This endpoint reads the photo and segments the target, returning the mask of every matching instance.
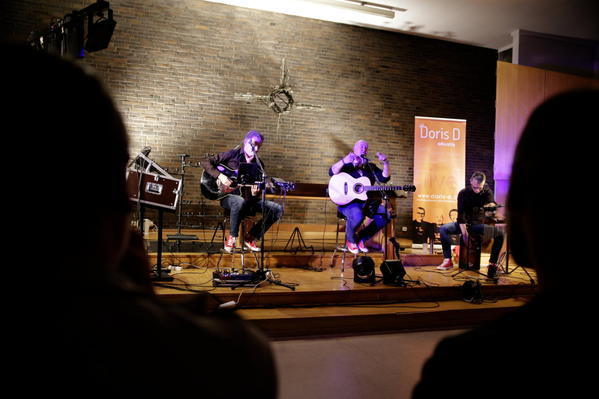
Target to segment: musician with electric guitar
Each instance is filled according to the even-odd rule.
[[[251,250],[256,252],[262,250],[256,243],[275,222],[281,218],[283,210],[279,204],[271,201],[265,200],[263,205],[260,193],[260,171],[264,170],[264,163],[256,156],[264,141],[264,137],[260,132],[253,130],[247,133],[243,140],[242,145],[199,162],[204,169],[201,185],[202,192],[207,198],[219,200],[222,207],[230,211],[230,233],[223,249],[229,253],[234,250],[239,232],[240,223],[243,216],[260,212],[264,209],[263,221],[256,222],[243,239],[243,244]],[[242,176],[238,176],[240,169],[244,171]]]
[[[339,212],[344,215],[347,221],[346,226],[346,246],[351,253],[370,252],[365,243],[390,222],[385,205],[380,198],[368,198],[367,191],[390,190],[395,189],[387,186],[373,185],[377,183],[387,183],[390,179],[389,163],[386,155],[378,152],[375,154],[382,165],[382,169],[367,159],[368,143],[362,139],[355,143],[352,151],[332,166],[329,171],[331,178],[329,185],[329,196],[338,206]],[[370,223],[356,234],[356,231],[366,217],[373,219]]]

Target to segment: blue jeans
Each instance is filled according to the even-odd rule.
[[[346,217],[346,240],[355,244],[362,240],[366,241],[373,237],[375,234],[389,223],[389,219],[384,205],[379,205],[373,215],[367,215],[373,219],[364,229],[363,229],[357,234],[355,233],[356,229],[360,226],[367,214],[365,207],[367,203],[363,202],[354,202],[347,205],[338,207],[338,210]]]
[[[253,215],[257,212],[262,212],[262,200],[244,200],[240,195],[229,195],[221,200],[221,206],[230,211],[230,235],[234,237],[238,237],[240,224],[243,217]],[[281,218],[284,209],[278,204],[272,201],[264,200],[265,213],[262,220],[256,223],[248,233],[255,238],[260,239],[263,235],[275,222]],[[264,230],[262,230],[263,224],[264,220]]]
[[[498,259],[500,251],[504,241],[504,236],[502,231],[490,225],[477,224],[468,226],[468,233],[473,234],[484,235],[486,229],[488,233],[492,234],[493,240],[493,245],[491,251],[489,262],[492,263],[496,263]],[[439,228],[444,258],[449,259],[451,258],[451,238],[448,236],[455,234],[461,234],[461,230],[458,222],[453,222],[444,225]]]

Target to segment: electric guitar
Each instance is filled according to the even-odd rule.
[[[231,194],[240,195],[246,199],[257,196],[260,192],[263,184],[258,183],[250,184],[246,184],[239,182],[238,177],[237,170],[231,169],[225,165],[220,164],[215,167],[233,182],[229,187],[224,186],[221,181],[211,175],[204,170],[201,176],[200,183],[200,189],[203,196],[210,200],[219,200]],[[273,189],[277,188],[285,192],[295,190],[295,184],[290,182],[286,182],[280,179],[272,177],[265,187]]]
[[[346,173],[340,173],[331,177],[328,187],[328,193],[331,200],[338,205],[345,205],[356,199],[366,201],[368,198],[367,192],[372,191],[378,191],[401,190],[408,192],[413,192],[417,189],[414,185],[392,186],[383,185],[377,186],[372,186],[368,177],[364,176],[358,178],[354,178],[350,175]]]

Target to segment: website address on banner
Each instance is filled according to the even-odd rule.
[[[453,195],[445,194],[418,194],[416,197],[419,199],[424,199],[443,200],[457,200],[457,196]]]
[[[417,201],[424,202],[440,202],[455,203],[456,201],[457,200],[445,199],[432,199],[418,198]]]

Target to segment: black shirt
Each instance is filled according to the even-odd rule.
[[[492,190],[485,186],[480,193],[475,193],[471,187],[464,188],[459,192],[457,200],[458,202],[458,223],[463,224],[482,224],[483,222],[484,213],[483,206],[489,203],[494,203],[494,196]]]

